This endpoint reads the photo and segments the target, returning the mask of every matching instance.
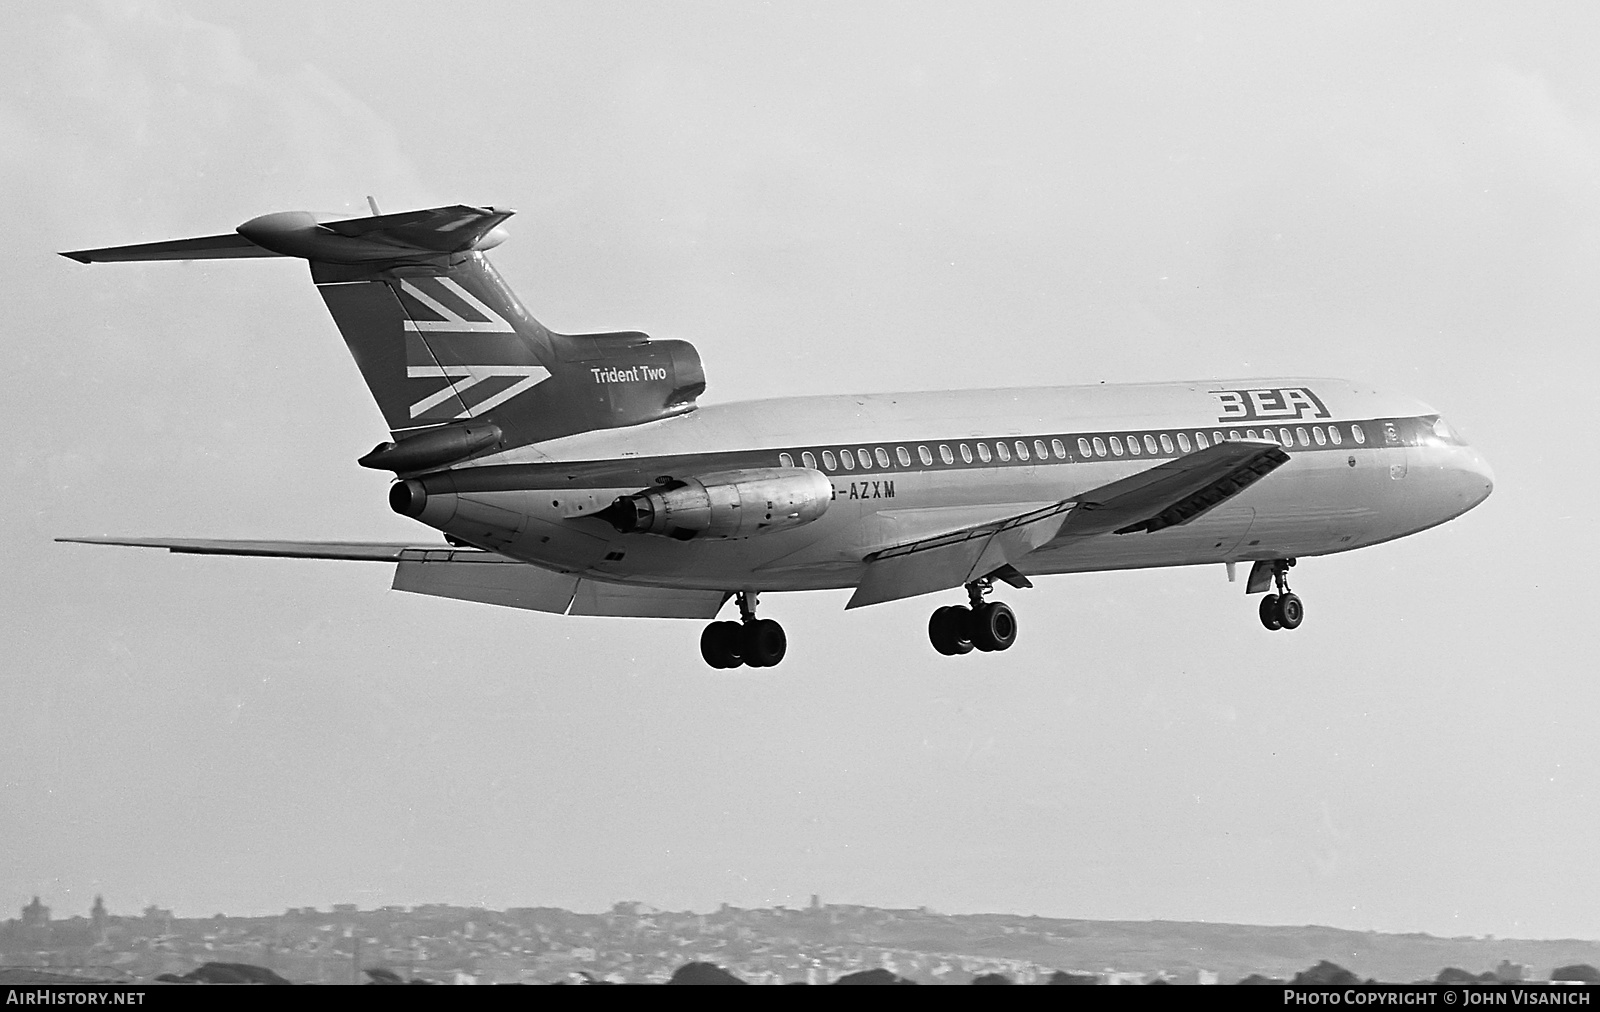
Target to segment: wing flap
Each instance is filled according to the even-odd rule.
[[[1015,562],[1054,538],[1077,503],[1065,500],[1016,516],[889,548],[866,557],[866,573],[846,607],[851,609],[961,586],[983,576],[997,574],[1011,582]]]
[[[392,588],[399,591],[556,614],[621,617],[714,618],[729,596],[725,592],[652,587],[584,579],[572,574],[560,573],[491,553],[470,551],[433,550],[406,553],[397,566]]]
[[[576,575],[557,573],[491,553],[434,550],[414,555],[408,553],[396,568],[392,589],[404,592],[558,614],[566,612],[577,590],[579,579]]]
[[[572,615],[705,619],[714,618],[730,595],[721,591],[699,591],[620,584],[584,579],[580,583],[568,613]]]

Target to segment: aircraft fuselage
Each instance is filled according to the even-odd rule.
[[[1077,495],[1224,439],[1266,439],[1280,444],[1291,459],[1270,477],[1190,522],[1150,533],[1055,538],[1017,564],[1028,575],[1274,559],[1329,554],[1383,542],[1445,522],[1484,500],[1493,478],[1483,459],[1422,403],[1341,379],[1278,379],[804,397],[704,406],[691,413],[627,429],[590,432],[513,450],[423,478],[429,505],[418,519],[463,542],[544,566],[601,580],[690,589],[785,591],[856,586],[868,555],[886,547],[1002,518]],[[590,514],[660,479],[735,468],[812,467],[828,476],[833,496],[823,517],[803,527],[735,540],[682,540],[618,531]]]

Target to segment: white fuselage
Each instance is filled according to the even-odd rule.
[[[1056,538],[1016,565],[1028,575],[1300,557],[1345,551],[1411,534],[1456,517],[1485,499],[1493,485],[1484,459],[1455,436],[1425,404],[1340,379],[1268,379],[788,398],[710,406],[650,424],[579,434],[482,458],[444,474],[430,476],[429,507],[419,519],[462,541],[536,564],[601,580],[678,588],[774,591],[849,587],[861,582],[865,557],[877,550],[994,520],[1064,500],[1193,451],[1218,438],[1272,439],[1289,452],[1290,462],[1192,522],[1149,533]],[[621,534],[590,514],[665,477],[684,478],[735,467],[814,467],[831,481],[834,496],[823,516],[804,526],[736,540],[679,540],[648,534]]]

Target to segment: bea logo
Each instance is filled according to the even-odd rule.
[[[1271,419],[1328,418],[1330,414],[1318,397],[1309,388],[1263,388],[1259,389],[1211,391],[1218,400],[1220,412],[1218,420],[1224,422]]]

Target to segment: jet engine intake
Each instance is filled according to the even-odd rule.
[[[805,468],[755,468],[711,473],[684,480],[676,480],[620,498],[593,516],[606,520],[620,533],[646,533],[686,540],[696,537],[739,539],[799,527],[823,516],[834,494],[830,480],[819,471]]]

